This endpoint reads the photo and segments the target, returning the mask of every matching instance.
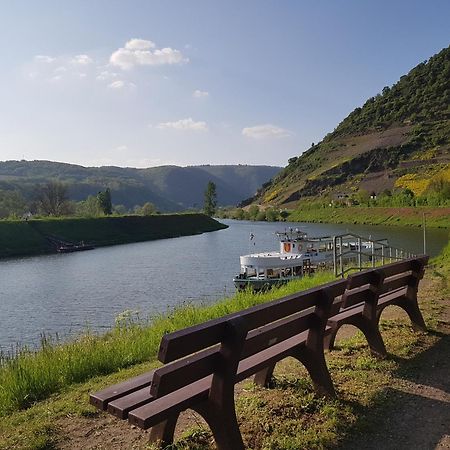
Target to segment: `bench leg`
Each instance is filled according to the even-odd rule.
[[[244,450],[245,448],[237,421],[234,404],[234,397],[231,404],[224,408],[224,404],[217,408],[217,405],[207,403],[202,405],[195,406],[194,408],[205,420],[208,424],[213,434],[216,445],[218,450]]]
[[[294,350],[291,355],[304,365],[310,376],[317,394],[329,398],[335,398],[336,396],[333,384],[325,359],[323,352],[316,352],[310,349],[304,347],[299,349]]]
[[[269,366],[256,373],[254,379],[254,383],[262,387],[269,387],[272,379],[273,373],[275,366],[275,364],[273,364]]]
[[[403,309],[408,315],[412,324],[413,329],[418,332],[426,332],[427,330],[426,325],[421,312],[418,306],[417,302],[411,301],[407,299],[403,299],[391,304],[392,305],[396,305]],[[384,307],[377,312],[377,318],[379,322],[381,315],[384,310]]]
[[[375,323],[362,316],[356,316],[346,323],[353,325],[362,331],[367,341],[372,354],[374,357],[382,359],[386,358],[387,354],[384,342],[378,327],[378,323]]]
[[[332,351],[335,347],[335,341],[336,337],[339,327],[337,324],[333,323],[329,323],[329,326],[331,326],[331,330],[330,328],[326,333],[324,337],[324,347],[323,345],[324,350]]]
[[[173,442],[175,429],[179,414],[175,414],[170,418],[166,420],[151,428],[150,438],[150,442],[157,444],[162,448],[172,444]]]

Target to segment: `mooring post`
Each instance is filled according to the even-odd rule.
[[[358,239],[358,263],[359,271],[363,270],[362,269],[362,250],[361,245],[362,247],[362,241],[360,237]]]
[[[423,253],[425,256],[426,252],[426,222],[425,213],[423,213]]]
[[[337,237],[335,236],[333,236],[333,256],[334,274],[337,279],[338,274],[337,271]]]

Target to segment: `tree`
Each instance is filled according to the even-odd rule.
[[[19,191],[0,190],[0,218],[11,216],[19,216],[26,212],[27,205],[25,200]]]
[[[266,220],[269,222],[273,222],[277,220],[278,218],[278,211],[273,208],[268,208],[266,211]]]
[[[366,190],[362,189],[361,189],[357,192],[356,197],[356,198],[359,204],[362,205],[369,205],[370,200],[370,196],[368,192]]]
[[[156,209],[154,204],[150,202],[146,202],[142,207],[140,210],[140,214],[145,216],[149,216],[154,214],[156,213]]]
[[[283,221],[286,220],[289,215],[289,212],[287,210],[284,210],[280,211],[280,216]]]
[[[97,195],[98,202],[101,209],[105,215],[111,215],[112,213],[112,203],[110,189],[108,188],[107,187],[105,191],[100,191]]]
[[[103,214],[102,210],[99,203],[98,197],[90,195],[85,199],[87,200],[82,201],[77,204],[77,214],[81,216],[88,217],[97,217]]]
[[[51,181],[46,184],[37,188],[37,201],[39,210],[44,214],[54,216],[59,216],[68,214],[70,211],[70,206],[68,196],[68,189],[67,185],[58,181]]]
[[[237,208],[234,213],[233,216],[234,219],[240,220],[244,220],[245,216],[245,211],[241,208]]]
[[[259,212],[259,210],[258,206],[253,204],[253,205],[250,206],[248,210],[249,219],[252,220],[256,220],[256,218]]]
[[[206,188],[204,195],[204,213],[209,216],[213,216],[216,211],[217,201],[216,184],[211,181],[209,181]]]

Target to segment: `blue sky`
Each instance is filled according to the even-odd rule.
[[[446,0],[420,1],[349,1],[99,1],[16,1],[0,1],[0,160],[19,159],[45,159],[88,165],[110,165],[144,167],[168,164],[255,164],[286,165],[288,158],[298,155],[333,129],[348,113],[422,61],[449,45],[450,2]]]

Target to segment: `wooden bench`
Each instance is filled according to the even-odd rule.
[[[149,440],[165,445],[172,444],[179,413],[189,408],[199,413],[211,428],[217,447],[221,450],[238,450],[244,447],[236,417],[234,399],[234,384],[255,374],[255,383],[267,386],[277,362],[289,356],[294,357],[305,366],[319,395],[333,397],[335,393],[325,360],[323,350],[324,332],[333,304],[344,292],[347,280],[340,280],[325,285],[263,304],[211,321],[166,335],[162,338],[158,358],[165,365],[157,369],[91,395],[90,400],[92,404],[144,429],[152,428]]]
[[[386,349],[379,328],[379,320],[384,309],[390,305],[395,305],[405,310],[409,317],[415,330],[426,331],[425,323],[417,303],[417,294],[419,283],[423,276],[425,267],[428,261],[428,255],[409,259],[354,274],[349,276],[347,287],[342,297],[335,301],[326,331],[324,346],[328,350],[333,350],[336,335],[340,327],[345,324],[350,324],[360,329],[366,337],[371,351],[374,356],[381,358],[386,357]]]

